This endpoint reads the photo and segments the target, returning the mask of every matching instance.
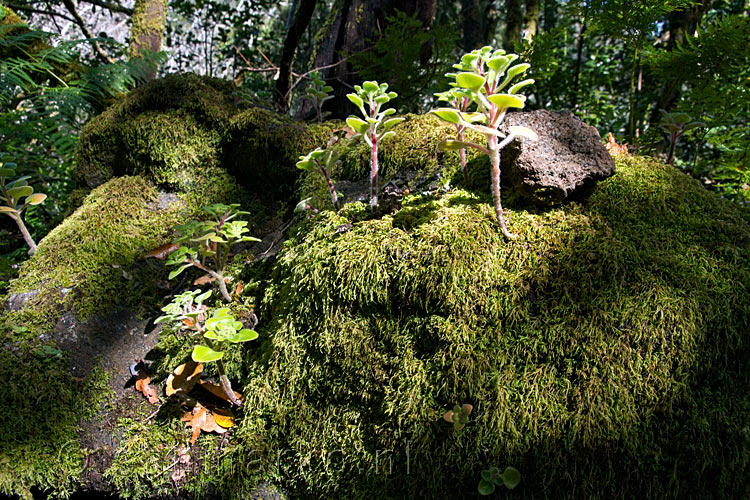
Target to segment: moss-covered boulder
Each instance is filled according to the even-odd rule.
[[[85,126],[82,132],[76,156],[76,175],[79,181],[91,187],[97,186],[114,176],[141,175],[163,188],[179,192],[201,191],[207,185],[238,182],[252,194],[290,196],[297,177],[294,163],[299,155],[325,142],[327,138],[288,118],[265,109],[251,106],[238,97],[231,82],[189,74],[178,74],[151,81],[129,94]]]

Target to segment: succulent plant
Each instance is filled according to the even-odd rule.
[[[666,162],[670,165],[674,163],[674,155],[676,142],[683,134],[689,130],[707,126],[704,122],[692,121],[691,117],[686,113],[682,112],[676,112],[670,113],[662,109],[660,112],[663,115],[658,125],[666,135],[669,146],[668,156]]]
[[[519,471],[512,467],[506,467],[504,471],[501,474],[498,468],[493,466],[481,472],[481,479],[478,486],[479,493],[484,496],[492,494],[497,486],[503,485],[508,489],[513,489],[520,483],[521,475]]]
[[[324,102],[335,97],[328,94],[333,91],[333,88],[325,83],[320,72],[316,71],[309,74],[311,80],[311,84],[304,96],[311,99],[315,107],[318,121],[322,122],[324,117],[330,113],[322,111],[322,106]]]
[[[32,255],[36,252],[37,246],[25,225],[22,214],[28,207],[41,204],[48,196],[42,193],[35,193],[32,187],[28,183],[29,176],[23,176],[10,180],[16,176],[17,163],[7,161],[0,164],[0,213],[4,213],[13,219],[16,223],[30,249],[28,254]]]
[[[443,101],[448,103],[457,111],[463,113],[467,112],[469,106],[472,102],[470,92],[464,89],[455,87],[449,90],[435,94],[439,101]],[[461,167],[465,185],[468,189],[470,185],[467,169],[466,162],[465,148],[461,147],[459,150],[459,155]],[[464,140],[465,125],[458,123],[454,123],[456,130],[456,140],[463,142]]]
[[[484,135],[487,139],[487,147],[462,140],[447,140],[440,143],[439,147],[443,150],[459,150],[470,147],[487,154],[490,160],[492,188],[496,218],[505,237],[512,239],[516,237],[507,229],[503,214],[501,199],[500,168],[500,150],[517,137],[523,137],[533,140],[537,139],[537,134],[525,127],[510,127],[510,134],[506,135],[498,130],[508,110],[513,108],[521,109],[525,106],[526,97],[518,92],[535,81],[531,78],[511,85],[514,80],[530,68],[529,64],[513,64],[519,57],[515,54],[508,54],[503,50],[486,46],[463,55],[460,63],[453,66],[458,72],[445,75],[455,80],[450,84],[461,95],[466,95],[476,107],[476,111],[470,112],[457,108],[439,108],[431,112],[446,122],[472,130]]]
[[[331,149],[324,149],[318,148],[306,155],[300,156],[300,160],[295,165],[302,170],[317,170],[325,177],[331,196],[333,205],[336,210],[339,210],[338,197],[330,177],[330,172],[332,168],[340,162],[338,154]]]
[[[392,107],[381,111],[382,106],[398,96],[395,92],[387,92],[388,84],[384,83],[380,84],[375,81],[365,81],[361,86],[355,85],[355,93],[347,94],[347,98],[360,110],[364,120],[352,115],[346,121],[347,125],[356,132],[356,136],[363,136],[365,141],[371,148],[370,199],[371,208],[378,206],[378,187],[377,183],[378,167],[378,146],[384,140],[395,135],[395,131],[390,129],[405,119],[403,118],[386,118],[396,113]]]
[[[459,431],[463,429],[469,422],[469,416],[474,408],[471,404],[455,405],[453,409],[443,415],[444,420],[454,425],[454,430]]]

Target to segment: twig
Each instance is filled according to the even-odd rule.
[[[129,8],[103,0],[79,0],[90,4],[99,6],[107,9],[113,12],[117,12],[126,14],[131,15],[133,14],[133,9]]]
[[[65,7],[73,17],[75,24],[77,24],[86,38],[88,38],[95,52],[105,63],[112,64],[115,62],[102,48],[96,40],[94,40],[94,36],[87,27],[85,22],[78,13],[72,0],[62,0]]]

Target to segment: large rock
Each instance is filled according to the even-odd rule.
[[[539,141],[514,141],[503,150],[501,159],[503,176],[522,197],[536,204],[557,203],[586,194],[595,183],[614,175],[615,165],[612,158],[603,145],[598,131],[580,120],[571,113],[539,110],[531,112],[511,113],[506,117],[503,128],[522,125],[534,130],[539,136]]]

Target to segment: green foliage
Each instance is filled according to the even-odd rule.
[[[469,422],[469,417],[473,409],[473,406],[469,404],[465,404],[461,405],[455,405],[453,409],[445,413],[443,418],[448,422],[453,424],[454,430],[461,431]]]
[[[386,118],[394,114],[396,110],[392,108],[388,108],[381,111],[381,107],[397,97],[396,93],[392,91],[388,92],[388,83],[380,84],[376,81],[366,81],[360,86],[355,84],[355,93],[347,94],[347,98],[357,107],[365,120],[351,115],[346,121],[347,125],[355,132],[355,137],[362,136],[371,149],[370,163],[371,167],[370,178],[370,205],[375,208],[378,204],[378,190],[377,186],[378,166],[378,145],[385,139],[395,136],[397,132],[390,130],[405,119],[403,118]]]
[[[335,97],[328,94],[333,91],[333,87],[326,84],[322,77],[320,72],[317,71],[310,73],[311,84],[307,92],[304,97],[308,98],[312,101],[316,111],[318,122],[322,122],[324,117],[330,113],[322,111],[323,103]]]
[[[410,17],[402,11],[397,11],[395,15],[387,18],[388,24],[377,40],[371,41],[374,48],[351,55],[350,61],[362,80],[376,80],[390,74],[389,81],[393,90],[399,95],[401,104],[398,109],[402,112],[420,112],[424,110],[425,103],[423,97],[432,93],[438,84],[437,80],[440,75],[449,69],[456,44],[457,34],[451,26],[434,24],[426,31],[416,15]]]
[[[190,267],[195,267],[205,272],[216,282],[222,295],[227,302],[233,302],[226,287],[224,274],[231,254],[231,248],[236,244],[244,242],[256,242],[261,240],[247,235],[249,231],[247,227],[248,222],[243,220],[234,220],[237,216],[249,214],[239,210],[239,204],[215,204],[204,207],[203,211],[210,216],[211,220],[200,221],[192,220],[186,223],[175,227],[178,235],[174,243],[185,243],[170,254],[166,262],[167,266],[178,266],[169,275],[169,280],[174,278]]]
[[[518,470],[509,466],[501,474],[498,468],[493,466],[481,472],[481,479],[478,485],[478,492],[484,496],[493,494],[496,486],[502,485],[509,489],[514,489],[520,482],[521,476]]]
[[[533,140],[537,140],[537,134],[525,127],[510,127],[510,133],[506,136],[497,130],[510,108],[522,109],[525,105],[526,97],[518,92],[535,81],[531,78],[512,84],[513,80],[524,73],[531,66],[527,63],[513,64],[519,56],[515,54],[508,54],[502,49],[495,50],[488,46],[466,54],[461,58],[461,62],[453,66],[460,72],[446,75],[455,79],[451,84],[456,90],[443,96],[445,101],[449,99],[454,103],[453,108],[441,108],[430,111],[443,121],[462,127],[461,132],[467,128],[485,136],[487,143],[486,148],[478,144],[461,140],[446,140],[439,144],[439,148],[445,150],[462,150],[468,147],[476,149],[488,155],[492,167],[491,176],[496,218],[505,236],[511,240],[515,236],[507,230],[502,212],[500,182],[500,150],[517,137],[525,137]],[[476,111],[472,113],[465,111],[466,105],[459,106],[460,100],[465,98],[476,104]],[[468,182],[465,165],[462,165],[466,182]],[[503,141],[498,143],[498,137],[502,137]]]
[[[220,360],[229,344],[241,343],[257,339],[258,335],[254,330],[243,328],[242,322],[236,320],[235,316],[230,312],[229,308],[221,308],[214,311],[211,317],[205,321],[205,330],[202,332],[209,346],[198,345],[193,348],[192,359],[197,362],[208,362]]]
[[[23,213],[28,207],[42,204],[47,197],[46,194],[38,193],[34,193],[33,187],[28,185],[29,176],[18,177],[11,181],[10,179],[16,176],[16,170],[17,164],[6,160],[3,153],[0,153],[0,203],[0,212],[5,214],[15,221],[25,240],[30,249],[29,253],[32,254],[36,251],[37,246],[27,229],[23,219]]]
[[[324,177],[327,183],[331,196],[334,209],[339,210],[338,197],[335,188],[331,180],[330,175],[332,169],[342,162],[337,154],[332,148],[324,149],[318,148],[305,155],[300,157],[300,161],[297,162],[297,167],[303,170],[319,170]]]

